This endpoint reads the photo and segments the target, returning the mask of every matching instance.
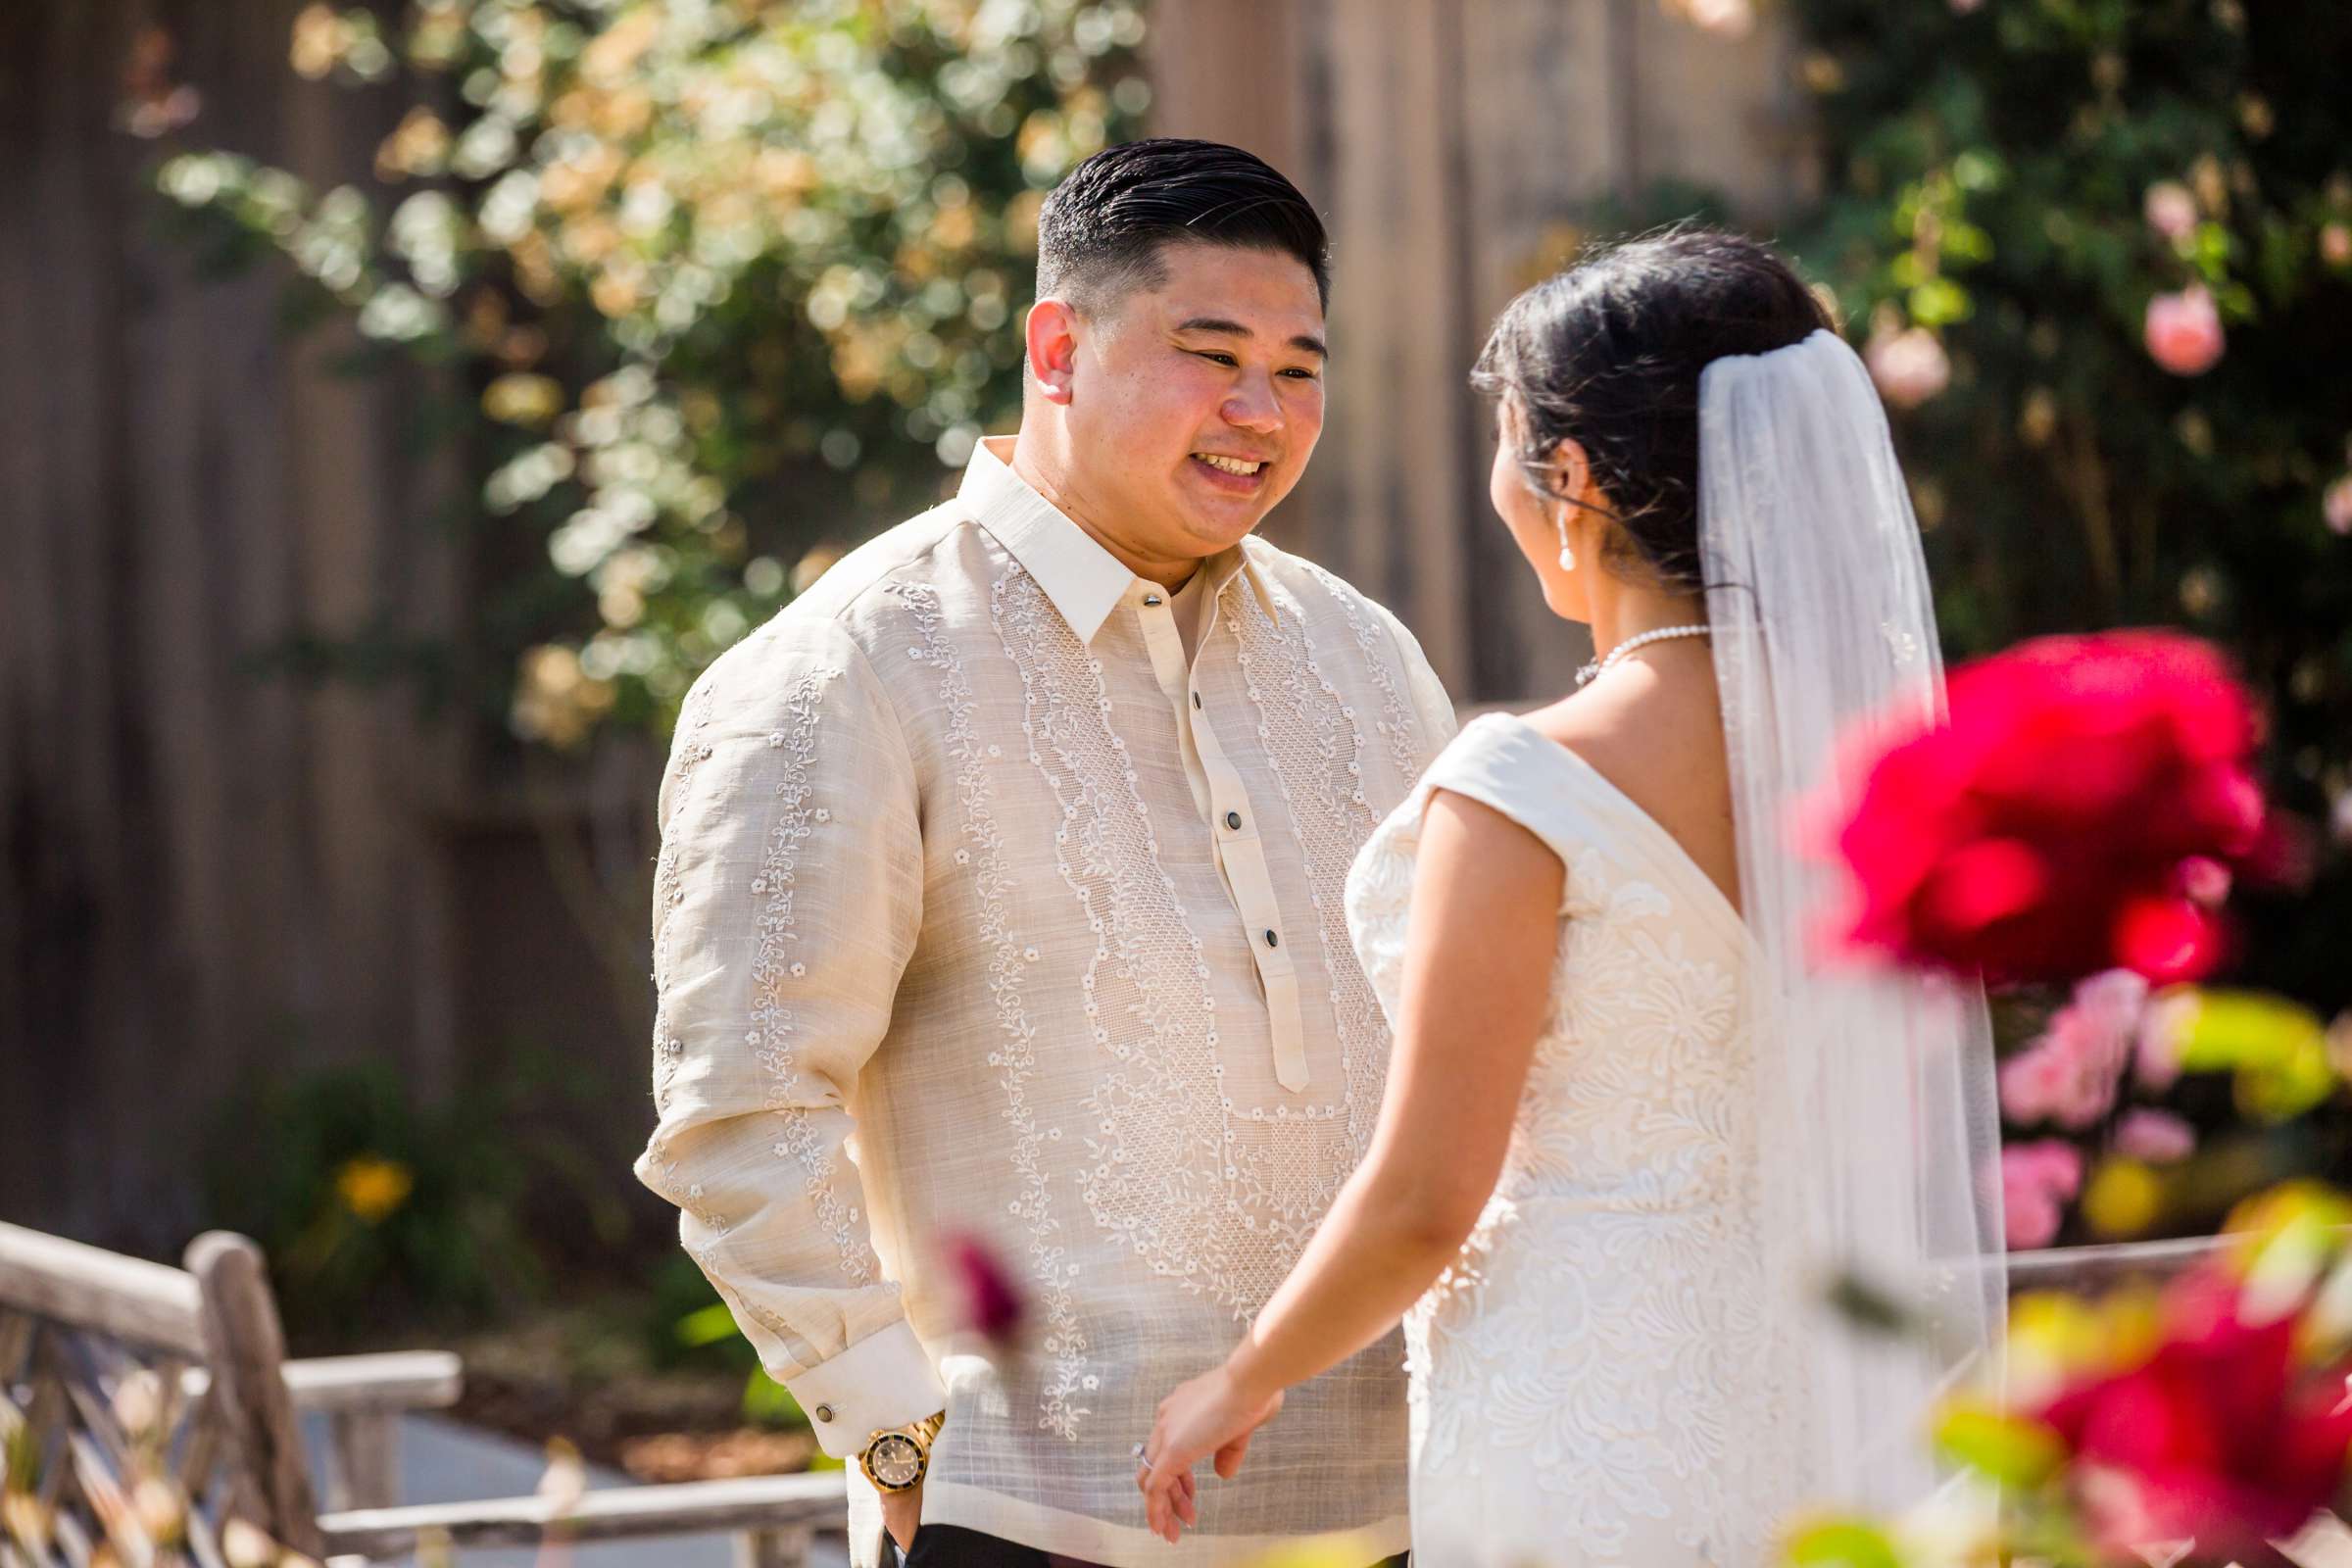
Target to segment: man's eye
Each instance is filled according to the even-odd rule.
[[[1303,368],[1291,368],[1282,372],[1285,376],[1307,381],[1313,381],[1320,378],[1318,372]]]
[[[1231,355],[1216,351],[1195,351],[1197,356],[1230,368],[1238,368],[1238,361]]]

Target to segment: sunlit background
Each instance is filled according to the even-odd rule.
[[[1326,212],[1336,248],[1330,425],[1309,480],[1267,528],[1397,609],[1464,707],[1555,696],[1589,650],[1544,611],[1486,508],[1490,415],[1464,382],[1486,323],[1511,294],[1604,237],[1696,215],[1786,244],[1833,301],[1893,412],[1955,661],[2051,631],[2171,624],[2224,647],[2260,701],[2277,831],[2220,887],[2235,935],[2208,995],[2108,977],[2003,999],[2012,1244],[2028,1248],[2201,1235],[2270,1182],[2352,1172],[2352,14],[2306,0],[443,0],[346,9],[282,0],[89,0],[0,15],[0,1218],[162,1256],[215,1223],[263,1242],[297,1344],[464,1343],[475,1418],[664,1476],[799,1462],[797,1414],[753,1363],[628,1165],[649,1124],[651,793],[676,705],[696,672],[864,537],[943,497],[978,438],[1012,427],[1041,197],[1087,153],[1140,133],[1206,134],[1261,152]]]

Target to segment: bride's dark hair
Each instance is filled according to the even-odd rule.
[[[1616,243],[1519,294],[1499,317],[1472,373],[1473,386],[1518,408],[1517,454],[1538,492],[1552,496],[1550,454],[1563,438],[1581,443],[1616,518],[1603,557],[1614,570],[1645,570],[1663,586],[1702,587],[1698,546],[1698,414],[1701,371],[1715,359],[1772,352],[1836,325],[1829,312],[1783,257],[1754,238],[1711,227],[1678,227]]]

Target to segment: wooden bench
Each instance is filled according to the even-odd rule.
[[[423,1551],[445,1563],[466,1546],[732,1533],[743,1568],[801,1568],[814,1535],[846,1529],[843,1482],[837,1474],[789,1475],[422,1505],[400,1505],[396,1436],[401,1413],[453,1404],[463,1384],[459,1357],[440,1351],[289,1361],[260,1248],[244,1236],[211,1231],[189,1244],[180,1270],[3,1223],[0,1227],[0,1568],[83,1568],[108,1562],[225,1568],[296,1568],[283,1553],[353,1567]],[[332,1435],[322,1512],[296,1420],[299,1409],[324,1412]]]

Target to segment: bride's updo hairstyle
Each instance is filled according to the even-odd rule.
[[[1582,444],[1615,516],[1602,551],[1603,564],[1621,576],[1646,576],[1661,587],[1700,589],[1698,481],[1700,376],[1706,365],[1722,357],[1758,355],[1791,345],[1835,323],[1822,304],[1780,255],[1756,240],[1717,228],[1682,227],[1619,243],[1524,291],[1501,313],[1472,373],[1475,388],[1517,409],[1517,456],[1537,493],[1558,500],[1548,457],[1563,438]]]

